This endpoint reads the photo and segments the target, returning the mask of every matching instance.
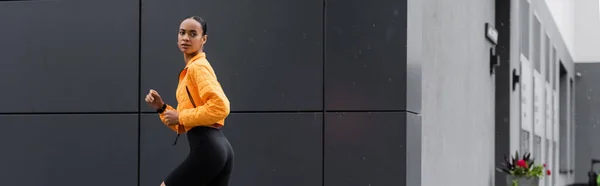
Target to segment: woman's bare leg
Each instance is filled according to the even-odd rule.
[[[163,183],[162,181],[161,186],[166,186],[164,182]]]

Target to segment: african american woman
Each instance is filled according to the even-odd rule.
[[[179,81],[176,91],[177,109],[164,103],[157,91],[151,89],[144,100],[157,111],[162,122],[177,133],[176,143],[180,134],[186,133],[189,143],[190,151],[185,160],[167,176],[161,186],[227,186],[233,169],[234,155],[233,148],[220,129],[224,125],[224,121],[230,111],[230,103],[217,79],[214,71],[207,59],[203,47],[207,40],[207,24],[203,19],[197,16],[186,17],[181,23],[178,34],[178,46],[185,59],[185,66],[179,75]]]

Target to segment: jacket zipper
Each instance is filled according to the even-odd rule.
[[[177,135],[173,144],[174,147],[177,143],[180,136],[180,125],[177,125],[176,128],[177,132],[176,130]],[[186,67],[182,69],[178,75],[178,80],[177,78],[178,82],[180,81],[179,77],[180,78],[182,72],[188,68]],[[187,91],[187,86],[186,89]],[[189,90],[188,93],[189,95]]]

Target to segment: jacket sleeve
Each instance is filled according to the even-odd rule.
[[[159,114],[160,119],[164,125],[165,124],[168,127],[172,129],[173,131],[177,132],[178,130],[177,125],[167,125],[166,121],[165,120],[165,114],[164,114],[165,112]],[[165,111],[170,110],[176,110],[173,107],[167,104],[167,106],[165,110]]]
[[[217,80],[216,76],[211,73],[206,66],[199,66],[199,67],[189,72],[193,79],[192,79],[191,83],[195,83],[200,98],[204,101],[205,105],[199,105],[195,108],[182,110],[179,114],[179,124],[186,126],[210,126],[226,118],[230,112],[230,103],[218,81]]]

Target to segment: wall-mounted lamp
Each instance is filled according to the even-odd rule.
[[[491,47],[490,52],[490,73],[493,74],[495,73],[495,68],[499,66],[500,66],[500,56],[496,54],[496,46],[498,43],[498,32],[490,23],[486,23],[485,26],[485,35],[488,41],[492,43],[493,46]]]
[[[497,48],[493,47],[491,48],[490,49],[490,73],[494,74],[495,73],[495,69],[496,67],[500,66],[500,56],[498,55],[496,55],[496,49]]]
[[[486,23],[485,26],[485,31],[486,37],[493,45],[497,45],[498,43],[498,32],[490,23]]]
[[[517,74],[517,69],[513,69],[512,74],[512,90],[515,91],[516,89],[517,84],[520,83],[520,76],[521,75]]]

